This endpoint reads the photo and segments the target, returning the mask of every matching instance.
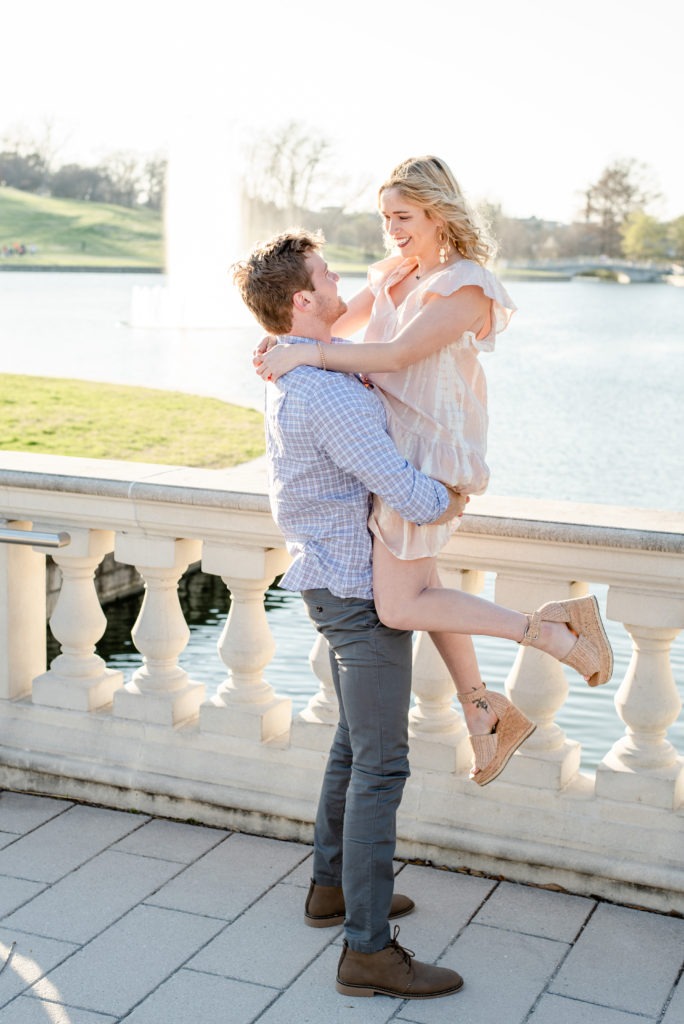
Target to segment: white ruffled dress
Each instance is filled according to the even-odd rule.
[[[368,282],[375,299],[364,342],[385,342],[391,340],[433,296],[448,296],[465,286],[478,286],[491,301],[490,331],[479,341],[470,330],[441,350],[400,371],[368,375],[386,405],[388,429],[399,451],[415,466],[428,475],[448,483],[467,495],[485,492],[490,474],[485,460],[488,422],[486,380],[478,358],[480,353],[493,351],[496,335],[506,327],[516,307],[498,279],[489,270],[466,258],[428,275],[396,307],[389,290],[416,269],[416,260],[391,257],[369,267]],[[461,520],[438,526],[420,526],[407,522],[375,495],[369,526],[372,532],[398,558],[408,560],[438,555]]]

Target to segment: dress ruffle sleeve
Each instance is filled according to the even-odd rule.
[[[480,287],[486,296],[492,300],[491,313],[492,317],[490,331],[485,338],[477,340],[472,332],[466,332],[463,336],[463,342],[472,344],[478,351],[494,351],[496,335],[505,329],[517,308],[501,283],[491,271],[473,261],[465,259],[426,279],[422,290],[421,304],[425,303],[430,293],[447,297],[463,287],[470,286]]]

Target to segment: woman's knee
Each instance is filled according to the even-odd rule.
[[[381,622],[389,628],[400,630],[412,630],[410,608],[410,599],[396,591],[392,592],[379,589],[375,595],[376,611]]]

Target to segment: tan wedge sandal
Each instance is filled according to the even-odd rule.
[[[577,637],[576,643],[567,655],[559,660],[573,668],[586,679],[589,685],[593,687],[606,683],[611,677],[613,669],[613,652],[602,622],[596,598],[592,595],[564,601],[546,603],[528,617],[528,625],[520,642],[522,646],[534,646],[538,638],[542,622],[566,623],[570,629]]]
[[[482,735],[469,735],[474,757],[474,764],[470,776],[478,785],[483,786],[494,780],[503,770],[514,753],[533,732],[537,726],[503,695],[486,690],[486,685],[482,685],[467,695],[456,695],[462,704],[486,700],[497,716],[498,720],[493,731]]]

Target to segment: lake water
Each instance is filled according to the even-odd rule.
[[[684,289],[657,284],[623,286],[589,279],[569,282],[505,282],[519,309],[506,332],[499,337],[496,353],[481,357],[489,383],[490,427],[488,461],[492,470],[489,493],[684,511]],[[253,372],[249,357],[262,332],[255,327],[216,331],[145,330],[128,327],[133,286],[163,284],[159,275],[32,273],[0,273],[0,372],[55,376],[174,389],[262,408],[264,387]],[[592,692],[571,672],[571,695],[558,721],[571,737],[582,741],[584,768],[592,768],[622,731],[611,701],[631,655],[621,626],[608,624],[617,659],[613,683]],[[305,659],[314,637],[300,600],[273,589],[267,596],[268,619],[279,649],[266,675],[279,692],[291,695],[296,710],[302,708],[317,685]],[[183,601],[193,635],[181,661],[213,690],[225,675],[214,648],[229,605],[221,583],[203,577],[189,588]],[[100,646],[101,654],[128,674],[141,663],[128,635],[138,609],[135,601],[120,607]],[[500,690],[516,651],[510,643],[479,637],[475,642],[487,682]],[[684,644],[680,636],[673,649],[673,670],[684,695]],[[684,750],[684,723],[681,716],[669,736]],[[341,292],[347,298],[363,284],[359,279],[342,279]],[[491,579],[484,596],[492,596]],[[601,602],[606,592],[595,588]]]

